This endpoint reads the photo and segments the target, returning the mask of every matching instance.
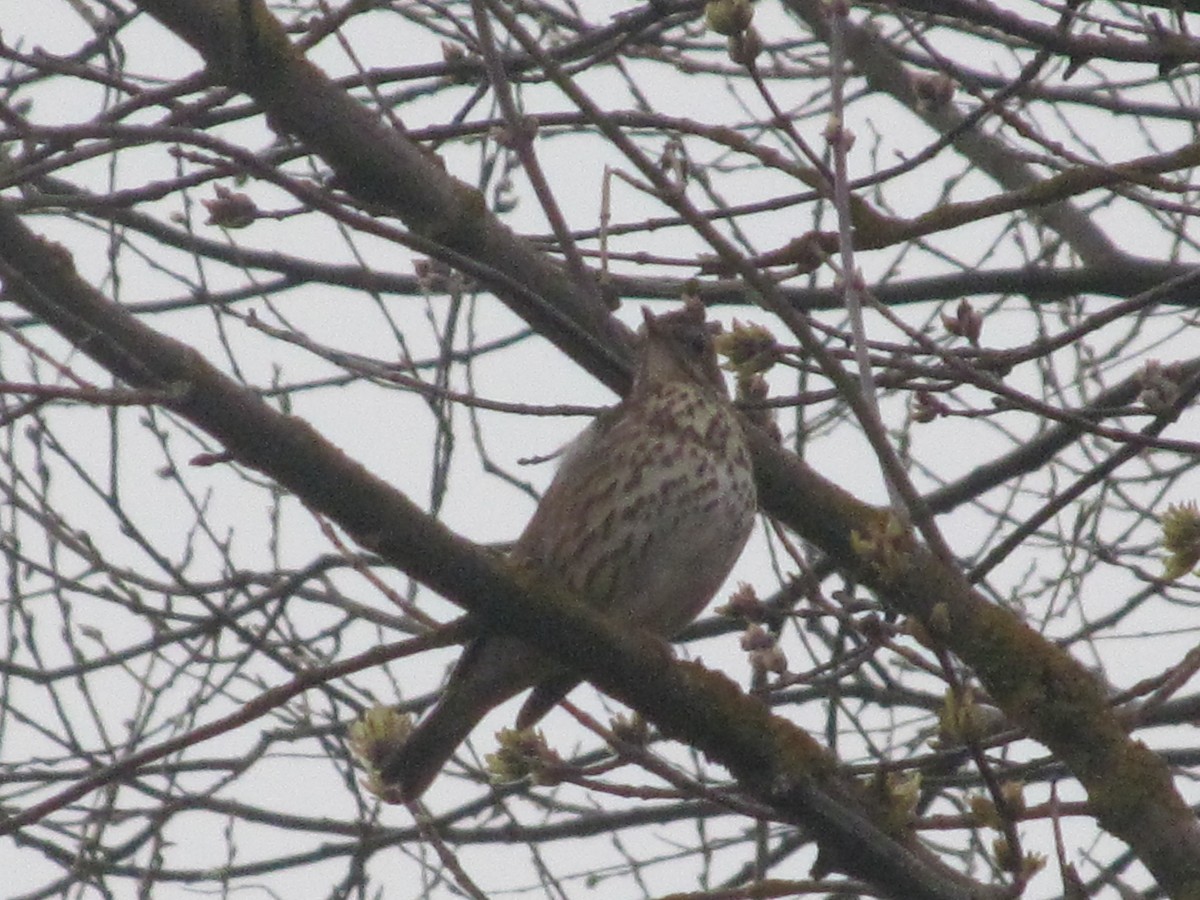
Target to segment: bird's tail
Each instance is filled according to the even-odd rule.
[[[380,767],[381,782],[407,802],[416,800],[423,794],[458,746],[489,711],[532,685],[547,668],[545,661],[518,640],[500,637],[482,639],[469,646],[448,682],[444,692],[436,705],[418,724],[395,754]]]
[[[398,750],[381,768],[380,772],[383,783],[396,791],[404,801],[417,800],[429,786],[459,745],[491,707],[480,708],[452,684],[435,707],[417,726]]]

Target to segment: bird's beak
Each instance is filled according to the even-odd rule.
[[[651,312],[648,307],[644,306],[641,308],[645,330],[647,334],[655,333],[656,318]]]

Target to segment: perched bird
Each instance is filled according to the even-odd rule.
[[[514,563],[538,569],[621,623],[669,637],[693,620],[711,599],[738,558],[752,527],[757,502],[748,449],[718,366],[703,306],[692,300],[683,309],[656,317],[646,311],[638,365],[631,391],[621,404],[596,419],[566,451],[557,473],[512,552]],[[470,643],[454,670],[438,703],[380,768],[381,781],[400,799],[419,798],[457,747],[487,711],[530,687],[534,689],[517,716],[517,728],[532,726],[579,682],[579,677],[560,662],[547,657],[514,636],[486,634]]]

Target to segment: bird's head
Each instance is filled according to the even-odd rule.
[[[640,364],[635,379],[635,390],[640,386],[667,381],[687,379],[727,396],[727,390],[717,362],[712,338],[720,331],[719,323],[706,322],[704,305],[697,299],[689,298],[682,309],[656,316],[643,308],[644,325],[640,331],[643,341],[640,353]]]

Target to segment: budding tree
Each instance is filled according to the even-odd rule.
[[[1190,3],[851,3],[816,0],[659,0],[630,4],[72,0],[0,9],[0,215],[3,616],[0,855],[13,896],[168,896],[259,887],[281,896],[783,896],[809,892],[912,897],[1085,896],[1113,888],[1194,897],[1200,889],[1200,833],[1191,810],[1194,709],[1196,566],[1199,559],[1196,321],[1197,20]],[[717,342],[752,456],[760,512],[748,547],[711,609],[682,634],[674,651],[587,608],[548,573],[513,565],[505,555],[553,474],[556,450],[629,388],[642,306],[660,313],[694,297],[725,327]],[[417,804],[394,804],[375,764],[432,702],[460,644],[479,632],[514,634],[587,680],[533,732],[511,733],[512,705],[485,719]]]

